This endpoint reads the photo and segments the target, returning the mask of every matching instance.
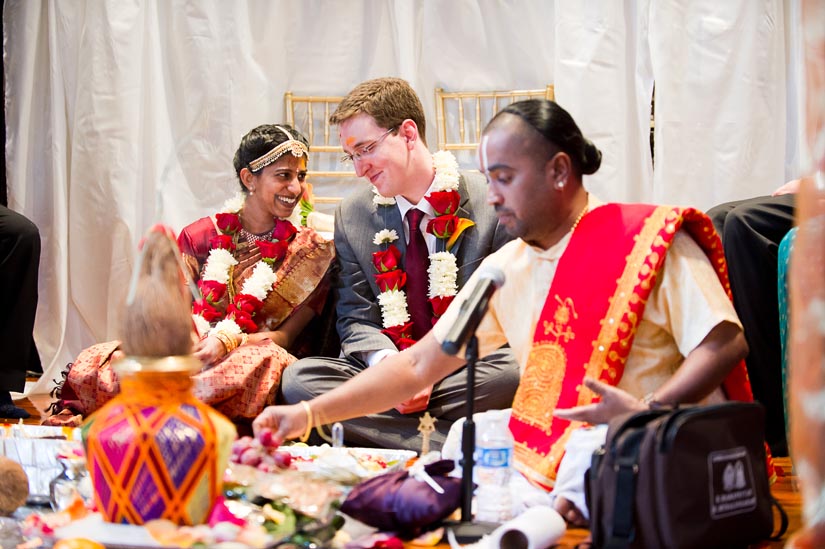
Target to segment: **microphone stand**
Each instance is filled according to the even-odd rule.
[[[475,367],[478,358],[478,339],[473,332],[467,343],[465,353],[467,373],[466,402],[465,421],[462,432],[462,470],[461,515],[460,522],[451,524],[450,528],[455,536],[457,542],[465,544],[477,541],[497,528],[498,524],[483,522],[473,522],[471,507],[474,487],[473,482],[473,477],[475,442],[475,425],[473,420],[474,406]]]

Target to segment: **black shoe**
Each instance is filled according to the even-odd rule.
[[[26,419],[32,416],[26,411],[22,408],[18,407],[13,404],[2,404],[0,407],[0,418],[13,419]]]

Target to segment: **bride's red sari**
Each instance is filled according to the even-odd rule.
[[[306,329],[290,349],[284,349],[269,339],[238,346],[213,367],[194,375],[194,395],[236,422],[250,420],[274,401],[283,370],[298,357],[311,353],[314,336]],[[319,316],[327,299],[330,267],[334,259],[334,246],[311,229],[301,226],[290,244],[285,258],[275,269],[277,279],[255,319],[260,331],[274,331],[301,307],[309,307]],[[119,381],[111,366],[111,358],[121,344],[118,340],[91,346],[84,350],[71,365],[60,393],[60,407],[85,416],[96,410],[119,392]],[[207,217],[190,224],[180,234],[178,241],[185,262],[195,280],[199,279],[210,250],[210,240],[219,234],[212,217]],[[224,301],[239,292],[261,258],[258,247],[240,239],[233,254],[239,265],[234,268],[230,283],[233,290],[223,297]],[[221,309],[225,311],[226,303],[220,303]]]

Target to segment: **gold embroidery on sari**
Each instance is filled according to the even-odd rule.
[[[553,321],[543,321],[543,331],[548,341],[533,344],[527,363],[531,366],[525,369],[514,400],[513,407],[519,419],[529,425],[536,427],[549,434],[552,416],[548,402],[558,402],[567,366],[567,358],[560,341],[567,343],[576,337],[569,324],[572,320],[579,319],[573,300],[569,297],[563,299],[558,295],[553,295],[557,305],[553,315]]]
[[[555,470],[555,464],[551,464],[548,457],[538,453],[537,449],[531,449],[525,444],[520,442],[516,442],[514,448],[514,453],[515,457],[514,464],[516,469],[527,477],[532,482],[540,484],[548,488],[552,488],[555,482],[553,477],[547,473],[547,469]]]
[[[563,348],[556,342],[546,342],[533,346],[528,359],[529,368],[524,369],[513,403],[513,410],[521,421],[529,425],[536,427],[549,434],[549,428],[553,418],[548,403],[558,401],[561,393],[562,384],[567,363],[567,358]]]

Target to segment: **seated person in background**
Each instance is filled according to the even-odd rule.
[[[298,361],[283,374],[282,391],[285,401],[292,404],[319,396],[423,337],[431,329],[432,323],[487,255],[511,238],[499,227],[493,210],[485,202],[486,185],[482,175],[459,171],[451,153],[430,154],[425,141],[425,118],[420,100],[406,81],[396,78],[381,78],[361,83],[342,100],[329,122],[339,126],[339,138],[359,177],[368,178],[372,186],[365,185],[342,201],[335,214],[335,244],[341,279],[337,285],[337,326],[344,357],[339,359],[309,358]],[[417,394],[405,394],[387,406],[375,408],[374,415],[345,422],[345,441],[351,445],[421,450],[422,440],[418,428],[424,411],[437,419],[430,447],[439,450],[452,423],[464,415],[467,371],[459,366],[417,388]],[[476,365],[476,410],[509,407],[518,384],[519,369],[510,349],[488,348]],[[437,225],[448,217],[459,226]],[[411,227],[409,219],[418,214]],[[442,205],[435,197],[446,199]]]
[[[287,220],[302,197],[308,161],[308,146],[305,138],[293,128],[285,125],[261,125],[244,136],[233,160],[242,193],[225,204],[222,212],[196,221],[183,229],[177,239],[185,265],[204,297],[193,304],[196,335],[194,353],[203,363],[204,369],[195,376],[194,394],[236,422],[250,421],[267,405],[274,402],[282,372],[313,338],[306,328],[315,315],[322,310],[328,294],[330,268],[334,258],[334,245],[307,227],[295,227]],[[82,353],[70,368],[59,397],[76,413],[89,414],[117,393],[119,386],[109,360],[118,357],[118,341],[93,346]]]
[[[788,455],[783,400],[782,366],[777,285],[777,255],[780,241],[794,225],[795,196],[800,181],[794,179],[781,187],[771,195],[721,204],[709,210],[708,214],[721,238],[727,264],[735,309],[741,321],[750,351],[746,361],[747,368],[755,399],[766,407],[766,439],[774,456]]]
[[[0,361],[0,418],[18,419],[27,418],[31,415],[21,408],[15,406],[11,398],[10,391],[20,392],[24,390],[27,370],[42,372],[39,354],[33,338],[33,331],[38,298],[37,293],[40,252],[40,236],[37,227],[24,216],[0,205],[0,347],[3,351]]]
[[[481,355],[509,342],[523,370],[509,425],[514,436],[516,468],[531,482],[552,491],[560,465],[569,460],[581,463],[575,485],[556,497],[554,505],[568,520],[580,522],[584,511],[583,476],[595,447],[604,441],[604,429],[592,448],[565,456],[565,448],[585,422],[603,423],[621,412],[646,409],[653,402],[673,404],[697,402],[718,391],[733,399],[751,399],[742,359],[748,350],[734,309],[720,279],[724,279],[723,260],[709,219],[695,210],[661,206],[601,204],[582,187],[582,176],[597,171],[602,153],[584,137],[568,113],[551,100],[531,100],[512,103],[497,114],[485,130],[479,152],[481,171],[488,177],[488,201],[494,206],[502,225],[517,238],[484,260],[483,265],[497,266],[507,275],[503,287],[491,298],[489,310],[477,330]],[[463,359],[443,353],[441,346],[474,282],[472,278],[430,333],[412,347],[364,371],[349,382],[302,405],[268,407],[252,424],[257,433],[270,428],[277,439],[300,437],[315,421],[337,421],[382,410],[461,367]]]

